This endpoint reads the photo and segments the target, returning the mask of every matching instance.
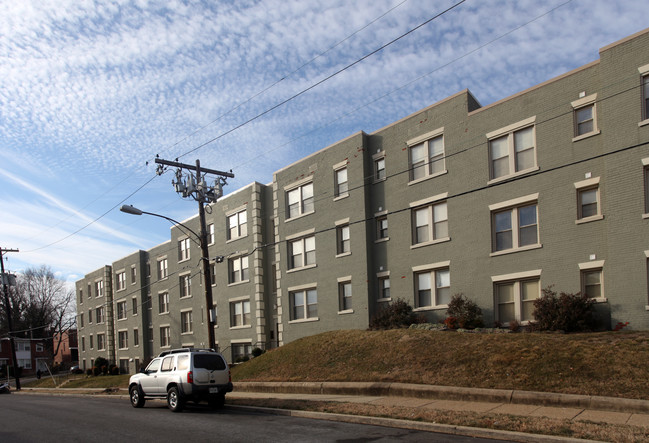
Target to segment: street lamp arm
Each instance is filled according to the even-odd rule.
[[[140,215],[144,214],[154,216],[165,219],[177,225],[181,226],[190,232],[202,243],[203,240],[202,237],[189,227],[178,221],[169,217],[151,212],[143,211],[131,205],[122,205],[119,211],[129,214],[136,215]]]

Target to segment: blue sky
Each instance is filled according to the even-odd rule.
[[[468,87],[484,106],[599,58],[598,49],[647,27],[646,0],[571,0],[468,0],[356,64],[352,64],[460,1],[374,0],[166,1],[0,0],[0,247],[21,249],[8,255],[7,268],[15,272],[45,263],[62,279],[71,282],[138,249],[148,249],[169,239],[169,222],[153,217],[135,217],[118,212],[123,202],[182,221],[197,214],[197,203],[182,199],[171,189],[172,173],[155,176],[154,156],[193,164],[199,158],[203,167],[234,172],[224,191],[228,194],[254,181],[270,183],[274,171],[358,131],[372,132]]]

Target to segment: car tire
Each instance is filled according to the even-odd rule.
[[[168,389],[167,398],[167,404],[169,409],[173,412],[179,412],[183,410],[184,406],[184,402],[179,391],[177,387],[172,387]]]
[[[225,395],[219,394],[215,394],[217,395],[211,395],[208,400],[208,404],[211,408],[215,409],[219,409],[224,407],[225,401]]]
[[[129,391],[129,395],[131,404],[134,408],[142,408],[145,403],[144,395],[139,386],[134,385],[130,387]]]

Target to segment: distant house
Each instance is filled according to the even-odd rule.
[[[21,376],[36,374],[37,370],[46,371],[47,367],[46,364],[51,358],[48,354],[46,343],[46,339],[15,338],[16,356],[18,365],[22,370]],[[4,373],[4,367],[11,367],[12,363],[11,346],[9,338],[2,338],[0,341],[0,367]]]
[[[67,368],[78,363],[78,352],[77,329],[71,329],[61,334],[54,334],[53,347],[53,352],[55,352],[54,359],[54,365],[59,365],[65,368]]]

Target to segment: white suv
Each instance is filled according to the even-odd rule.
[[[152,398],[166,398],[169,409],[174,412],[182,411],[186,401],[191,400],[197,402],[206,400],[211,407],[220,407],[224,405],[226,393],[233,390],[229,368],[226,361],[221,354],[211,349],[182,348],[163,352],[151,361],[148,366],[139,373],[129,377],[129,395],[132,406],[137,408],[144,407],[145,399]]]

